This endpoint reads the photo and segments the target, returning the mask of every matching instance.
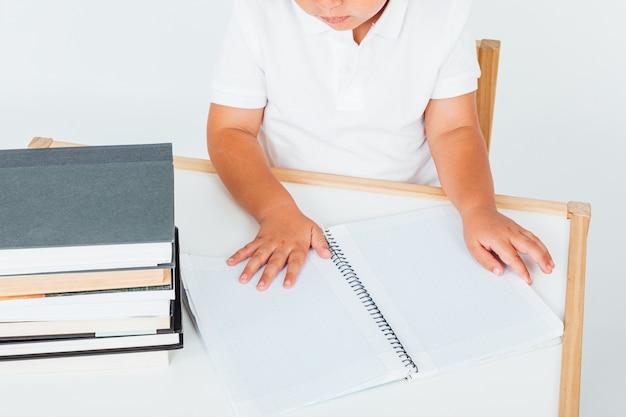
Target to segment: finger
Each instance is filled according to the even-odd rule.
[[[241,262],[246,259],[250,258],[259,248],[259,244],[255,240],[247,244],[242,248],[238,250],[232,255],[226,261],[228,265],[233,266]]]
[[[548,274],[552,272],[555,266],[554,262],[547,248],[540,239],[530,232],[526,231],[521,232],[524,238],[519,240],[513,241],[512,243],[517,251],[521,253],[526,254],[538,265],[543,272]]]
[[[490,250],[479,244],[469,248],[470,252],[474,257],[484,268],[498,276],[502,275],[505,266],[495,254]]]
[[[256,273],[260,270],[262,266],[266,264],[272,255],[272,251],[264,251],[260,249],[250,256],[248,261],[241,274],[238,280],[242,283],[248,283]]]
[[[288,256],[286,252],[274,252],[269,258],[266,263],[265,268],[256,286],[259,291],[263,291],[267,289],[271,283],[282,269],[283,269],[287,261]]]
[[[321,258],[327,259],[331,257],[331,253],[324,235],[320,227],[316,227],[312,229],[310,245]]]
[[[532,285],[532,280],[529,272],[525,264],[519,255],[517,250],[510,243],[507,247],[501,247],[493,248],[494,253],[502,262],[510,267],[519,276],[526,281],[527,285]]]
[[[507,257],[507,259],[503,261],[512,268],[515,273],[525,280],[528,285],[532,285],[532,280],[529,272],[525,264],[519,255],[515,252],[514,256]]]
[[[285,278],[283,284],[283,288],[292,288],[295,284],[298,276],[303,267],[306,260],[307,252],[293,251],[290,255],[288,260]]]

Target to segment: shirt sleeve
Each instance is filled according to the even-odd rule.
[[[436,84],[432,94],[431,98],[436,99],[450,98],[469,93],[477,89],[477,81],[480,76],[480,68],[478,64],[476,50],[476,42],[471,33],[468,22],[470,2],[461,2],[463,6],[458,6],[452,18],[452,32],[450,53],[442,65],[439,71]]]
[[[249,18],[252,12],[248,7],[249,2],[238,0],[234,2],[234,6],[230,21],[214,71],[211,87],[211,102],[217,104],[238,108],[255,109],[266,107],[267,95],[264,71],[260,62],[260,53],[257,38],[254,33],[254,20]]]

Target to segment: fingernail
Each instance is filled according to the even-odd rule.
[[[256,287],[259,290],[263,290],[267,287],[266,286],[265,282],[261,281],[260,280]]]
[[[502,272],[501,273],[501,269],[496,267],[492,271],[495,275],[500,276]]]
[[[243,274],[239,277],[239,281],[242,283],[247,283],[249,279],[249,278],[247,274]]]
[[[227,264],[229,265],[233,265],[235,263],[234,258],[230,257],[232,258],[228,258],[226,261]]]
[[[293,281],[291,280],[285,280],[283,285],[285,288],[289,288],[293,287]]]

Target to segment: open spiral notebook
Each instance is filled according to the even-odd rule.
[[[333,253],[332,260],[324,260],[311,253],[295,287],[289,290],[282,288],[279,276],[266,292],[258,292],[253,284],[241,285],[237,279],[244,265],[229,267],[223,258],[181,254],[181,269],[188,305],[206,347],[231,397],[235,409],[240,416],[269,416],[396,380],[426,377],[536,348],[559,339],[563,332],[563,323],[523,280],[509,270],[500,278],[483,269],[469,254],[463,242],[461,220],[451,204],[330,227],[325,232]]]

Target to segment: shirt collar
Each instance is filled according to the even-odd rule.
[[[389,0],[389,1],[382,15],[373,27],[373,34],[388,38],[397,38],[401,31],[404,22],[409,0]]]
[[[373,34],[389,38],[398,38],[403,25],[409,0],[389,0],[384,12],[373,28]],[[292,0],[292,4],[301,23],[305,32],[309,35],[313,35],[332,30],[330,27],[318,19],[305,13],[297,4],[294,0]]]

